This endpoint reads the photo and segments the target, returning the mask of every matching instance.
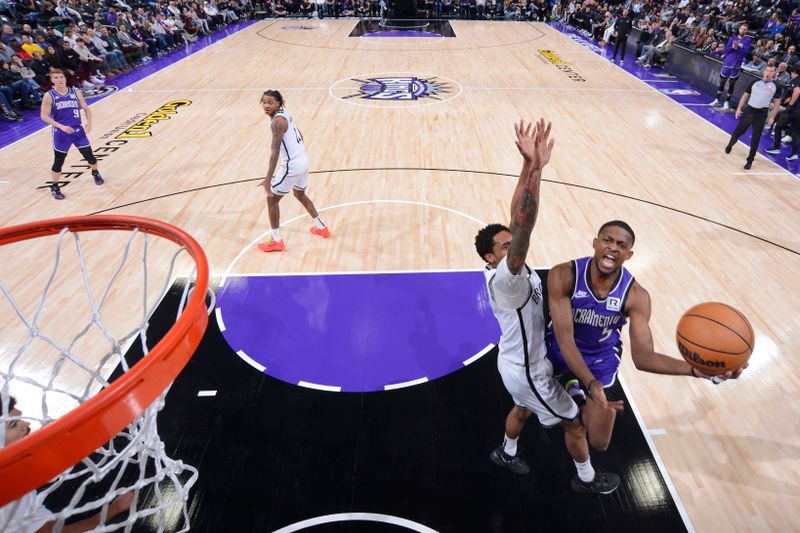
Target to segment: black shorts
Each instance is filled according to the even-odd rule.
[[[612,384],[604,388],[605,396],[608,401],[617,401],[624,398],[624,394],[618,376],[617,376]],[[588,392],[586,388],[571,371],[569,371],[557,377],[558,381],[566,388],[571,381],[577,381],[580,385],[581,389],[588,395]]]

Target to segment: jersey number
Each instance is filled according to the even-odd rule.
[[[612,335],[613,331],[614,330],[607,327],[606,327],[604,328],[603,329],[603,335],[598,341],[598,342],[602,342],[606,340]]]
[[[76,109],[77,110],[73,110],[74,114],[74,118],[80,118],[80,110]]]

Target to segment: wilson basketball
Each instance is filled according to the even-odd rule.
[[[715,375],[738,369],[747,362],[753,350],[754,344],[754,335],[752,327],[744,315],[732,307],[718,302],[705,302],[692,307],[684,313],[677,326],[676,339],[680,353],[689,364],[706,374]]]

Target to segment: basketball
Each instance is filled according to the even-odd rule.
[[[744,315],[732,307],[718,302],[705,302],[692,307],[684,313],[677,326],[676,339],[680,353],[689,364],[708,375],[717,375],[738,369],[748,361],[754,346],[754,335],[752,327]]]

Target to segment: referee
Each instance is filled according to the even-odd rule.
[[[740,98],[735,114],[739,121],[725,149],[726,154],[731,152],[733,146],[737,141],[747,130],[752,125],[750,149],[748,157],[744,166],[744,170],[750,170],[759,146],[760,140],[765,124],[772,124],[780,107],[780,95],[774,82],[776,71],[773,66],[769,66],[764,70],[762,79],[752,82]],[[769,104],[774,100],[775,104],[771,113],[768,118]]]

